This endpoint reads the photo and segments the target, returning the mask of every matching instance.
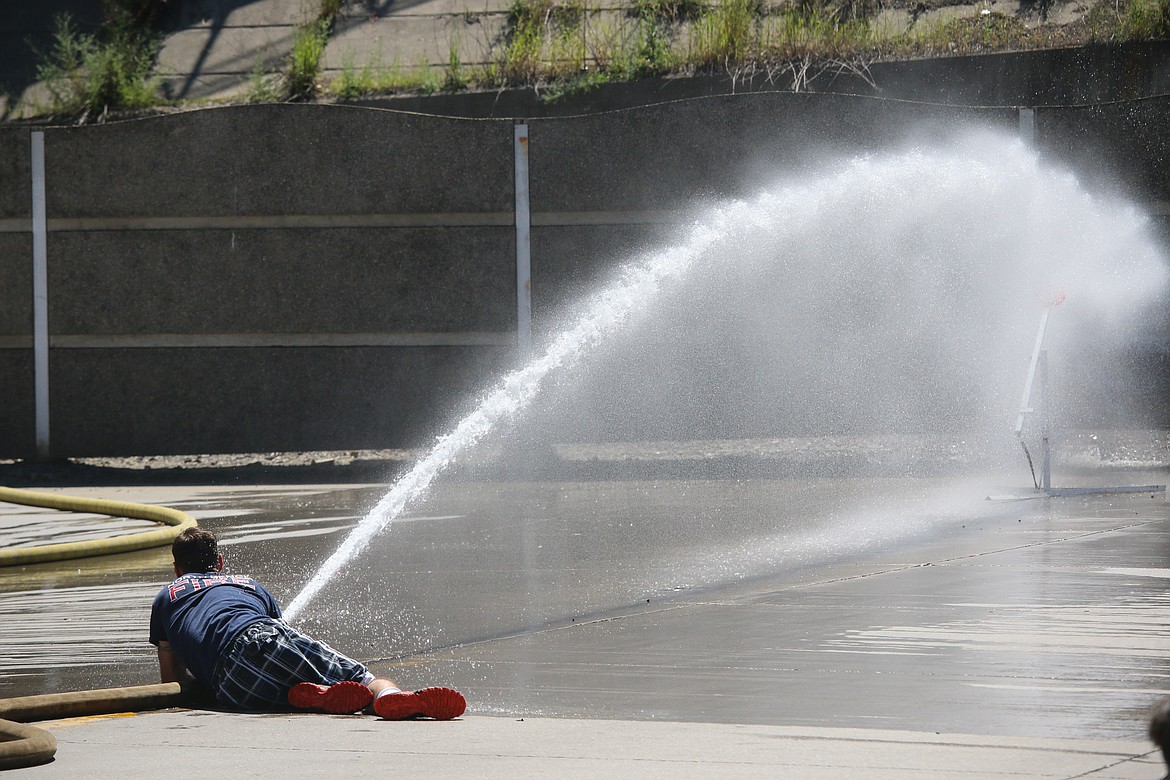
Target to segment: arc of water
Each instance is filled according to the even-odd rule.
[[[435,478],[446,469],[458,454],[472,447],[500,421],[517,413],[534,397],[544,377],[554,369],[574,363],[585,348],[623,323],[636,308],[650,299],[663,280],[683,274],[692,261],[716,243],[726,232],[719,218],[693,227],[689,240],[680,246],[653,254],[643,263],[628,269],[624,279],[597,297],[574,326],[558,335],[543,355],[508,375],[448,434],[439,439],[433,449],[396,483],[325,562],[285,610],[285,619],[292,620],[345,565],[365,548],[372,539],[412,501],[423,495]]]
[[[389,490],[313,576],[287,608],[286,618],[297,616],[321,589],[411,502],[422,495],[459,454],[477,444],[500,420],[520,412],[535,396],[543,379],[553,370],[575,364],[586,350],[618,331],[633,313],[645,310],[667,280],[689,274],[696,261],[726,241],[726,260],[732,271],[740,260],[733,253],[750,253],[756,244],[779,248],[778,265],[787,262],[788,252],[799,249],[799,241],[833,240],[824,234],[835,224],[825,219],[846,220],[859,211],[871,219],[897,217],[902,232],[922,221],[914,209],[942,204],[945,208],[970,210],[981,204],[993,206],[1013,197],[1035,197],[1028,183],[1037,176],[1037,158],[1017,143],[1003,144],[992,136],[978,135],[966,141],[967,151],[958,155],[941,155],[916,151],[888,157],[860,157],[833,171],[819,172],[812,182],[765,191],[753,202],[729,202],[707,212],[678,246],[649,254],[626,267],[621,278],[596,296],[572,326],[555,337],[546,351],[524,367],[508,375],[485,396],[480,404]],[[1046,178],[1043,203],[1078,190],[1074,179]],[[1152,254],[1141,253],[1142,269],[1151,268]],[[988,152],[999,149],[1004,155],[987,163]],[[875,204],[886,204],[895,211],[875,212]],[[1117,279],[1139,278],[1140,274],[1119,274],[1113,269]],[[906,202],[909,192],[929,197]],[[978,198],[965,197],[975,184]],[[996,211],[1000,220],[1012,216]]]

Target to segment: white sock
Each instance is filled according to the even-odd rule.
[[[375,698],[379,698],[385,695],[395,694],[402,693],[401,689],[391,687],[384,690],[378,693]]]

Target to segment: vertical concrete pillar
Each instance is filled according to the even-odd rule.
[[[1035,144],[1035,109],[1031,108],[1019,108],[1019,135],[1022,141],[1028,146],[1034,148]]]
[[[50,458],[49,414],[48,355],[49,350],[47,303],[47,234],[44,132],[34,131],[31,135],[33,265],[33,329],[36,456],[42,460]]]
[[[517,124],[514,128],[516,256],[517,286],[517,346],[520,359],[526,362],[531,354],[531,268],[530,235],[529,170],[529,141],[527,124]]]

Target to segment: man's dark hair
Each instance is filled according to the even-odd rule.
[[[172,553],[175,562],[184,573],[196,573],[215,572],[218,568],[218,544],[215,535],[209,531],[198,527],[185,528],[172,542]]]
[[[1168,768],[1170,768],[1170,697],[1160,701],[1153,709],[1149,726],[1149,737],[1160,749]]]

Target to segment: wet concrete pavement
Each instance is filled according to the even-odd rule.
[[[371,750],[404,750],[431,769],[464,753],[482,758],[491,743],[519,763],[499,764],[499,775],[551,760],[558,770],[701,774],[814,776],[885,767],[888,776],[1038,776],[1159,777],[1143,733],[1149,705],[1170,691],[1167,685],[1170,509],[1162,495],[1092,496],[1003,503],[986,501],[988,480],[682,480],[576,483],[456,483],[443,486],[387,532],[305,611],[302,625],[410,687],[446,683],[464,690],[471,704],[461,732],[452,724],[391,725],[364,718],[321,720],[344,733],[347,761],[362,753],[366,733],[404,727]],[[155,682],[154,660],[144,635],[149,596],[166,578],[165,550],[0,572],[0,633],[6,646],[0,696]],[[286,602],[382,491],[369,485],[259,488],[155,488],[70,490],[124,500],[155,501],[191,511],[222,535],[233,570],[255,573]],[[158,713],[124,721],[93,720],[52,728],[63,744],[56,766],[79,760],[101,743],[120,746],[149,734],[205,734],[208,749],[226,739],[225,729],[271,728],[278,744],[294,744],[302,716],[221,716],[237,725],[209,726],[194,713]],[[1126,473],[1112,482],[1165,482],[1163,473]],[[731,743],[745,745],[743,765],[723,751]],[[613,752],[576,744],[582,738],[613,746]]]
[[[201,775],[227,777],[330,777],[378,775],[491,778],[542,777],[575,778],[786,778],[812,780],[859,776],[881,780],[915,780],[919,778],[1095,778],[1099,780],[1154,780],[1162,771],[1143,742],[972,736],[963,734],[854,729],[555,718],[504,718],[470,715],[453,722],[386,722],[368,717],[307,715],[275,716],[166,711],[133,716],[48,722],[59,743],[56,760],[50,765],[5,773],[13,777],[76,777],[79,771],[92,778],[155,777],[163,766],[198,766]]]

